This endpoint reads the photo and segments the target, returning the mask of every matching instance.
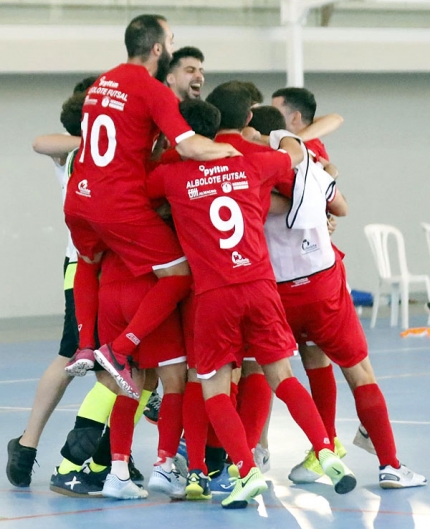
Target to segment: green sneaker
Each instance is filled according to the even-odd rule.
[[[304,460],[293,468],[288,477],[292,481],[297,484],[310,483],[314,482],[323,476],[324,476],[324,472],[316,456],[314,449],[308,451]],[[343,458],[347,452],[345,448],[338,438],[334,438],[335,454],[337,454],[339,458]]]
[[[190,471],[187,477],[187,481],[185,489],[186,500],[208,500],[212,498],[212,494],[209,483],[211,479],[203,473],[200,469],[195,469]]]
[[[353,490],[356,486],[357,481],[353,473],[341,460],[336,454],[327,449],[324,449],[319,452],[319,458],[320,464],[325,473],[331,480],[334,486],[336,493],[341,494],[347,493]]]
[[[266,491],[268,487],[261,472],[258,467],[252,467],[246,477],[242,478],[236,478],[235,487],[229,496],[221,502],[222,507],[226,509],[236,509],[245,508],[248,504],[249,500]]]

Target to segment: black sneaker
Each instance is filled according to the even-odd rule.
[[[130,475],[130,479],[135,482],[137,482],[144,481],[144,477],[140,470],[135,466],[133,457],[130,454],[129,464],[128,462],[128,467]]]
[[[33,466],[36,461],[36,456],[37,450],[34,448],[22,446],[19,442],[22,436],[18,438],[10,440],[7,446],[8,458],[6,469],[7,477],[11,484],[17,487],[27,487],[30,485],[32,476]]]
[[[102,498],[102,493],[103,485],[91,483],[84,471],[72,471],[66,474],[58,474],[58,467],[56,467],[54,473],[51,477],[50,484],[50,490],[57,493],[72,497],[95,497]]]
[[[85,473],[85,478],[87,482],[101,489],[102,489],[107,476],[110,472],[111,468],[110,466],[106,467],[103,471],[96,472],[92,470],[89,465],[85,465],[82,469],[82,473]]]
[[[154,424],[158,423],[158,417],[162,399],[156,390],[154,390],[151,395],[148,401],[144,410],[143,414],[148,421]]]

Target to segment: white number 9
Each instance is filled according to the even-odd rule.
[[[231,236],[225,239],[219,239],[220,248],[225,249],[232,248],[238,244],[242,238],[244,233],[244,223],[242,213],[238,204],[235,200],[229,197],[217,197],[212,203],[210,209],[210,218],[212,223],[219,231],[224,232],[234,229],[234,231]],[[229,220],[223,220],[220,216],[220,209],[225,206],[230,212],[230,216]]]

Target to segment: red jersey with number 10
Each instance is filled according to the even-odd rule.
[[[148,195],[153,197],[166,196],[171,206],[177,232],[181,245],[188,260],[194,277],[196,294],[220,287],[262,279],[275,280],[264,236],[260,195],[261,182],[270,179],[274,184],[281,182],[293,184],[291,176],[291,160],[288,155],[273,151],[205,162],[187,161],[159,166],[148,178]]]
[[[164,132],[171,144],[175,145],[183,139],[194,134],[179,112],[177,99],[171,90],[150,75],[144,66],[126,63],[122,64],[101,76],[88,91],[83,108],[81,145],[74,164],[74,170],[69,182],[65,206],[65,213],[79,216],[92,221],[105,222],[128,221],[141,215],[144,207],[150,207],[144,189],[145,166],[151,155],[153,144],[160,130]]]

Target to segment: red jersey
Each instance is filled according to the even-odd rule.
[[[223,134],[218,134],[215,139],[216,142],[227,143],[231,145],[244,155],[252,154],[258,152],[274,152],[271,147],[254,143],[245,139],[238,133],[227,133]],[[272,180],[269,179],[262,182],[260,192],[260,198],[262,203],[263,213],[263,220],[265,220],[269,211],[270,205],[270,195],[275,184],[278,191],[286,196],[291,197],[291,187],[287,185],[286,187],[282,181],[274,184]],[[289,178],[294,180],[294,169],[292,169],[290,164],[289,172],[290,172]]]
[[[220,287],[262,279],[274,280],[274,276],[267,249],[263,228],[260,189],[262,181],[271,179],[273,183],[280,181],[287,183],[292,187],[290,157],[284,153],[272,152],[256,153],[248,156],[220,159],[209,162],[198,162],[190,160],[173,164],[161,165],[152,173],[148,180],[148,196],[166,196],[171,206],[177,232],[181,245],[188,260],[194,277],[196,294]]]
[[[88,91],[83,108],[81,145],[75,160],[73,173],[69,181],[64,212],[96,222],[104,222],[129,221],[141,214],[143,207],[150,207],[144,191],[145,162],[150,158],[153,144],[161,129],[173,145],[194,134],[179,112],[177,99],[171,90],[150,75],[145,67],[127,63],[119,66],[101,76]]]
[[[322,157],[328,161],[329,161],[329,156],[323,143],[317,138],[305,142],[305,144],[308,150],[312,156],[315,162],[318,162],[319,158]]]

